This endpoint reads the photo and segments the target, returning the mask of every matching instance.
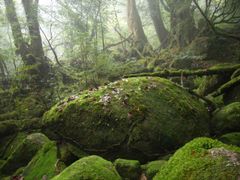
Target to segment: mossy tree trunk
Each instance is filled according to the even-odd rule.
[[[13,37],[15,46],[17,50],[16,49],[16,54],[21,56],[22,60],[23,60],[24,64],[29,65],[33,64],[33,63],[28,57],[27,59],[27,54],[29,54],[28,50],[28,46],[26,42],[24,40],[23,35],[21,29],[21,28],[17,15],[15,5],[13,0],[4,0],[6,8],[6,15],[9,22],[11,26],[12,32]]]
[[[127,10],[128,26],[129,30],[133,35],[134,44],[134,48],[136,48],[139,52],[143,52],[146,46],[147,47],[149,44],[147,38],[144,32],[142,22],[139,14],[137,8],[135,0],[127,0]]]
[[[38,0],[22,0],[22,2],[26,16],[27,24],[29,32],[30,42],[31,43],[27,43],[24,39],[22,32],[21,27],[16,11],[15,5],[13,0],[4,0],[6,8],[6,15],[11,26],[14,43],[17,49],[16,54],[20,55],[25,65],[27,66],[31,65],[33,68],[28,71],[28,75],[32,77],[32,81],[28,83],[33,83],[34,80],[34,84],[40,84],[40,82],[45,82],[48,76],[49,69],[49,65],[47,59],[44,55],[42,44],[38,19]]]
[[[167,48],[169,44],[169,33],[165,27],[162,17],[160,9],[160,5],[159,0],[148,0],[149,9],[150,13],[155,29],[156,32],[162,48]]]
[[[171,20],[171,34],[172,46],[176,46],[180,48],[182,48],[186,46],[191,43],[191,42],[194,38],[196,33],[195,22],[194,23],[192,4],[192,0],[180,0],[182,1],[176,0],[166,0],[170,10]]]

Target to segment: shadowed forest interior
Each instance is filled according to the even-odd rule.
[[[154,180],[235,180],[240,179],[240,0],[234,0],[30,0],[0,0],[0,179],[7,180]]]

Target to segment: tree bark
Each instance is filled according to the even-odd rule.
[[[143,52],[144,48],[148,45],[149,45],[147,38],[144,32],[142,24],[141,19],[138,12],[135,0],[128,0],[127,7],[127,11],[128,27],[131,34],[133,34],[134,45],[137,50],[141,52]]]
[[[41,36],[40,32],[40,28],[38,18],[38,0],[22,0],[22,3],[25,11],[29,33],[31,42],[30,43],[30,47],[32,55],[36,58],[38,62],[45,63],[46,59],[44,56],[44,52],[43,49]]]
[[[204,76],[220,74],[232,73],[236,70],[240,68],[240,64],[235,65],[219,68],[214,68],[195,70],[165,70],[157,72],[150,73],[132,74],[124,76],[124,78],[137,77],[161,77],[166,78],[173,77],[177,77],[200,76]]]
[[[4,0],[6,8],[6,15],[11,26],[13,36],[15,45],[17,49],[16,53],[20,55],[25,65],[34,65],[29,67],[26,71],[31,77],[31,82],[27,82],[29,85],[34,84],[38,84],[42,86],[42,83],[46,82],[48,77],[49,69],[49,65],[47,59],[44,54],[40,32],[38,18],[38,0],[22,0],[22,4],[23,4],[26,16],[30,39],[30,45],[24,40],[23,35],[21,30],[21,26],[18,19],[14,2],[13,0]]]
[[[23,60],[24,64],[29,65],[34,64],[34,62],[33,61],[28,59],[27,56],[27,54],[29,54],[28,50],[28,46],[26,42],[24,40],[23,35],[21,31],[21,28],[17,15],[14,2],[12,1],[14,0],[4,0],[6,8],[6,15],[11,27],[12,31],[13,38],[15,46],[17,50],[16,49],[16,54],[21,56],[22,60]]]
[[[192,0],[180,0],[182,1],[176,0],[166,0],[170,10],[171,20],[171,29],[172,47],[176,46],[180,48],[182,48],[186,46],[191,43],[195,36],[196,32],[195,24],[193,16],[193,11],[191,8]]]
[[[156,32],[162,48],[167,48],[169,44],[169,33],[165,27],[162,17],[160,9],[160,5],[159,0],[148,0],[149,9],[150,13],[155,29]]]

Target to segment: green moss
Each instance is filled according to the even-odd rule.
[[[2,138],[1,137],[0,144],[0,148],[1,156],[0,154],[1,159],[7,160],[10,155],[15,151],[16,147],[17,147],[21,144],[22,144],[27,135],[26,133],[17,133],[19,134],[15,134]]]
[[[49,139],[44,135],[39,133],[36,133],[29,135],[20,143],[16,146],[14,150],[9,156],[3,166],[1,170],[3,174],[10,175],[16,171],[17,169],[26,165],[43,145],[49,141]]]
[[[34,119],[18,120],[14,120],[0,121],[0,136],[3,137],[4,137],[15,134],[20,131],[31,131],[35,130],[40,129],[42,125],[40,119],[36,118]]]
[[[16,131],[17,133],[18,128],[16,124],[12,123],[8,122],[10,121],[7,122],[3,121],[5,122],[0,122],[0,137],[6,137],[6,136],[14,134]]]
[[[63,161],[67,166],[71,164],[77,160],[84,157],[89,156],[89,155],[77,147],[71,144],[67,143],[63,143],[59,145],[58,144],[59,154],[61,161]]]
[[[44,101],[43,98],[45,97],[39,97],[39,94],[29,94],[27,97],[16,99],[15,105],[16,103],[16,108],[17,114],[18,114],[20,119],[24,119],[29,118],[29,119],[39,117],[41,117],[46,109],[46,106],[43,101]]]
[[[239,177],[240,169],[240,164],[239,160],[240,156],[240,148],[234,146],[230,146],[216,140],[208,138],[197,138],[192,141],[188,143],[177,151],[169,161],[162,167],[160,171],[153,179],[156,180],[162,179],[175,180],[175,179],[188,180],[192,179],[197,180],[210,180],[214,179],[229,180],[235,180]]]
[[[240,118],[240,102],[236,102],[226,106],[221,109],[214,112],[212,122],[212,128],[215,134],[221,135],[222,134],[233,132],[237,132],[240,128],[240,122],[239,124]]]
[[[13,112],[9,112],[2,114],[0,114],[0,121],[11,120],[18,119],[18,115],[16,111],[11,111]]]
[[[90,157],[85,157],[72,164],[72,165],[67,168],[60,174],[52,179],[53,180],[84,180],[88,179],[95,180],[119,180],[121,179],[119,175],[115,169],[112,163],[98,156],[88,156]]]
[[[55,143],[53,142],[49,142],[51,143],[48,143],[37,153],[26,167],[23,172],[24,179],[28,180],[37,179],[41,179],[44,177],[48,179],[52,178],[63,170],[63,167],[60,161],[58,161],[57,156],[57,148]]]
[[[124,79],[99,88],[98,90],[82,92],[79,96],[72,96],[57,104],[48,112],[44,114],[43,121],[44,127],[52,132],[55,132],[63,138],[74,141],[85,151],[96,152],[107,152],[116,158],[119,153],[126,154],[123,158],[134,159],[141,157],[163,152],[175,149],[195,137],[208,134],[208,113],[203,105],[186,91],[168,80],[160,78],[134,78]],[[139,149],[138,154],[133,150]],[[116,150],[112,154],[112,149]],[[125,145],[127,148],[122,149]]]
[[[134,180],[139,179],[139,178],[141,174],[141,169],[140,162],[136,160],[117,159],[116,161],[115,159],[114,165],[117,171],[120,175],[122,178],[127,179]]]
[[[161,167],[168,161],[160,160],[155,160],[157,161],[153,161],[146,164],[147,165],[142,165],[142,168],[145,173],[145,174],[149,180],[150,179],[151,179],[160,171]]]
[[[231,79],[233,79],[239,76],[240,76],[240,68],[238,69],[232,74]]]
[[[234,145],[239,146],[240,146],[240,132],[236,132],[232,133],[229,133],[224,135],[219,138],[219,140],[226,144]]]

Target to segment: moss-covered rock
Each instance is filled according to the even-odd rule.
[[[131,160],[121,159],[117,159],[116,161],[115,159],[114,165],[117,171],[122,178],[129,180],[134,180],[139,179],[139,178],[141,175],[141,166],[139,161],[137,160]]]
[[[89,155],[77,147],[69,143],[62,142],[61,145],[59,142],[58,146],[59,156],[60,160],[66,164],[67,166],[71,164],[77,160],[84,157],[89,156]]]
[[[48,179],[52,178],[61,172],[65,167],[65,166],[57,157],[57,147],[55,142],[50,142],[46,144],[45,144],[41,150],[35,155],[23,171],[23,173],[24,179],[28,180],[39,179]]]
[[[208,138],[197,138],[192,141],[188,143],[183,147],[179,149],[167,163],[163,165],[160,171],[153,179],[156,180],[164,179],[173,180],[177,179],[186,180],[194,179],[195,180],[209,180],[218,179],[235,180],[239,178],[240,170],[240,148],[235,146],[230,146],[222,143],[222,142]]]
[[[9,91],[1,91],[0,94],[0,100],[1,98],[0,105],[0,114],[3,114],[14,110],[15,106],[14,101],[13,94]]]
[[[78,96],[73,96],[57,104],[48,112],[44,115],[43,122],[45,129],[55,132],[62,137],[72,141],[76,143],[86,151],[97,153],[102,153],[116,157],[122,154],[121,157],[129,159],[140,159],[144,156],[149,156],[175,149],[190,140],[196,137],[208,134],[208,122],[209,120],[208,113],[203,105],[186,91],[168,80],[160,78],[143,78],[132,78],[126,79],[112,83],[107,86],[101,87],[97,90],[84,92]]]
[[[4,164],[1,169],[2,174],[6,175],[10,175],[15,172],[18,168],[25,166],[32,158],[37,152],[38,150],[42,148],[42,147],[45,143],[49,142],[49,139],[44,135],[40,133],[35,133],[29,135],[20,143],[16,146],[14,150],[9,156]]]
[[[160,170],[163,165],[166,164],[167,161],[163,160],[156,160],[151,162],[150,162],[144,165],[142,165],[142,168],[145,174],[148,179],[152,179]]]
[[[77,161],[70,166],[68,167],[61,173],[57,176],[52,179],[53,180],[83,180],[87,179],[96,180],[120,180],[121,178],[115,169],[112,163],[98,156],[88,156],[90,157],[85,157]]]
[[[225,104],[229,104],[235,102],[240,102],[240,93],[239,88],[240,90],[240,85],[236,86],[232,88],[227,92],[223,95],[223,100]]]
[[[240,102],[237,102],[230,104],[215,112],[214,111],[213,118],[211,123],[212,125],[212,129],[215,134],[219,135],[232,132],[236,132],[240,130]]]
[[[18,147],[19,144],[23,143],[23,142],[27,135],[26,133],[19,133],[11,135],[5,137],[1,137],[0,142],[0,159],[7,160],[10,155],[15,151],[16,147]]]
[[[240,146],[240,132],[232,132],[234,133],[229,133],[221,136],[219,139],[220,141],[226,144],[234,145],[236,146]]]

